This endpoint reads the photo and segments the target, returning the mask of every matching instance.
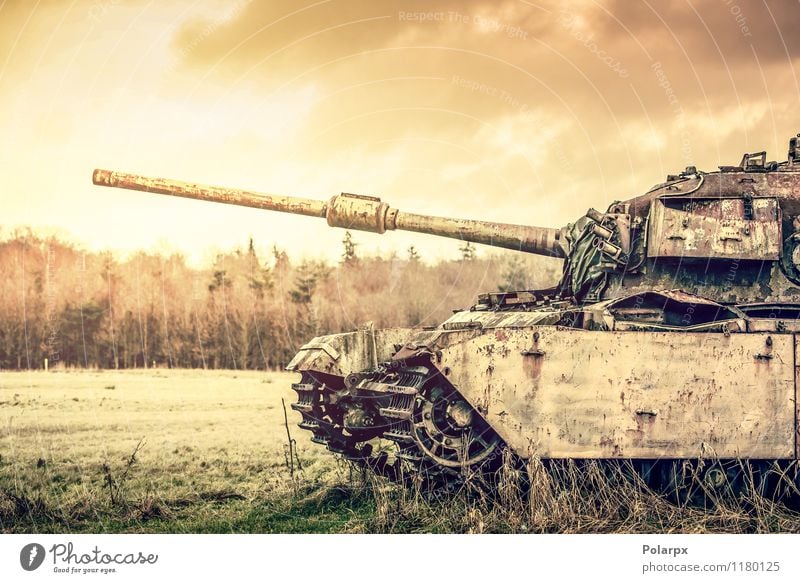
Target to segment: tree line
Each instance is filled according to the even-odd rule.
[[[561,265],[552,260],[510,252],[477,253],[474,246],[464,243],[457,258],[427,263],[413,246],[404,256],[360,256],[349,232],[344,236],[341,260],[334,263],[316,259],[291,260],[286,251],[274,246],[269,253],[258,253],[253,239],[246,247],[218,254],[212,264],[197,269],[189,266],[182,255],[139,252],[121,259],[110,252],[89,252],[57,237],[41,237],[31,230],[15,231],[0,244],[0,369],[40,369],[44,367],[130,368],[170,367],[220,369],[283,369],[300,346],[317,335],[353,330],[371,321],[375,327],[436,325],[454,310],[472,305],[477,295],[488,291],[545,287],[554,282]]]

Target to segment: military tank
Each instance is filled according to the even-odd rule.
[[[768,162],[766,152],[746,153],[739,164],[704,173],[691,166],[634,198],[595,210],[560,229],[421,215],[398,210],[374,197],[343,193],[325,201],[270,195],[95,169],[94,184],[324,218],[329,226],[380,233],[401,229],[563,259],[563,275],[555,288],[482,294],[470,309],[458,311],[435,328],[362,329],[317,337],[302,346],[287,368],[301,376],[293,387],[299,398],[292,406],[314,442],[393,480],[423,475],[427,482],[451,487],[463,483],[466,476],[494,471],[508,453],[517,461],[602,460],[604,464],[624,463],[652,487],[678,489],[690,474],[706,488],[741,486],[748,475],[762,487],[796,467],[798,455],[798,333],[800,324],[800,134],[789,141],[788,161]]]

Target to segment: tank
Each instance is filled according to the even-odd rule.
[[[798,454],[797,362],[800,304],[800,134],[789,141],[788,161],[771,162],[765,152],[745,154],[739,164],[704,173],[690,166],[640,195],[599,210],[593,209],[562,228],[507,224],[415,214],[398,210],[374,197],[342,193],[326,201],[263,194],[95,169],[94,184],[324,218],[329,226],[380,233],[402,229],[564,259],[559,285],[549,289],[482,294],[470,309],[458,311],[435,328],[362,329],[308,339],[286,368],[299,374],[293,408],[299,415],[299,424],[319,445],[392,480],[423,482],[453,489],[473,475],[489,475],[507,460],[582,463],[601,459],[604,467],[625,466],[655,489],[676,491],[695,479],[705,489],[754,486],[763,491],[789,473],[795,482]]]

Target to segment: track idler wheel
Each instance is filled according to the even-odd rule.
[[[430,462],[442,467],[463,472],[476,468],[492,460],[499,451],[502,441],[498,435],[468,403],[449,385],[449,384],[433,382],[416,400],[411,423],[413,437],[419,449]]]

